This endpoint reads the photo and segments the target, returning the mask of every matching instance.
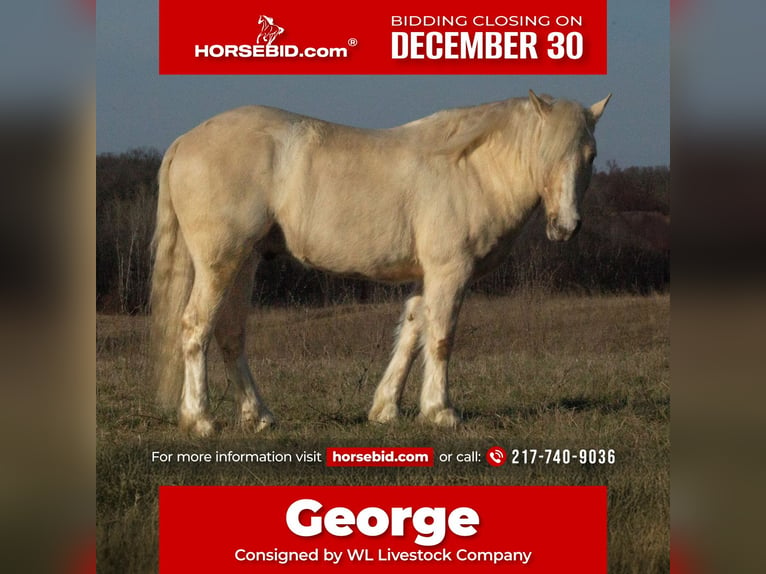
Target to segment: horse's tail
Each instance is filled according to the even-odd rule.
[[[176,150],[175,142],[165,154],[159,172],[159,188],[156,226],[152,242],[154,261],[150,294],[151,316],[150,343],[153,379],[157,387],[157,400],[162,409],[171,410],[178,406],[184,375],[184,364],[181,343],[182,316],[190,295],[194,277],[194,271],[190,255],[182,234],[170,195],[168,172]]]

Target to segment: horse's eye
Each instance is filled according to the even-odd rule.
[[[593,151],[589,151],[586,157],[586,160],[588,164],[592,164],[595,159],[596,155],[597,154]]]

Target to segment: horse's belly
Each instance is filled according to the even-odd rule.
[[[371,237],[366,234],[349,234],[336,229],[329,233],[316,233],[304,238],[285,229],[285,236],[287,248],[298,260],[311,267],[339,274],[351,276],[360,276],[379,281],[396,282],[414,281],[422,278],[422,269],[406,242],[391,239],[387,241],[380,237]]]
[[[404,261],[394,264],[385,264],[369,269],[364,276],[378,281],[391,282],[405,282],[422,280],[423,272],[421,267],[417,261]]]

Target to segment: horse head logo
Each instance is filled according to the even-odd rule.
[[[264,42],[268,45],[271,45],[276,38],[284,32],[284,28],[279,26],[274,23],[274,19],[265,15],[260,15],[258,22],[261,26],[261,30],[257,38],[258,43]]]

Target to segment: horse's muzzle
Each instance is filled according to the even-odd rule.
[[[573,237],[579,232],[581,226],[581,222],[579,218],[575,220],[573,228],[559,225],[558,218],[553,218],[548,220],[546,228],[546,235],[549,240],[555,242],[562,242],[570,240]]]

